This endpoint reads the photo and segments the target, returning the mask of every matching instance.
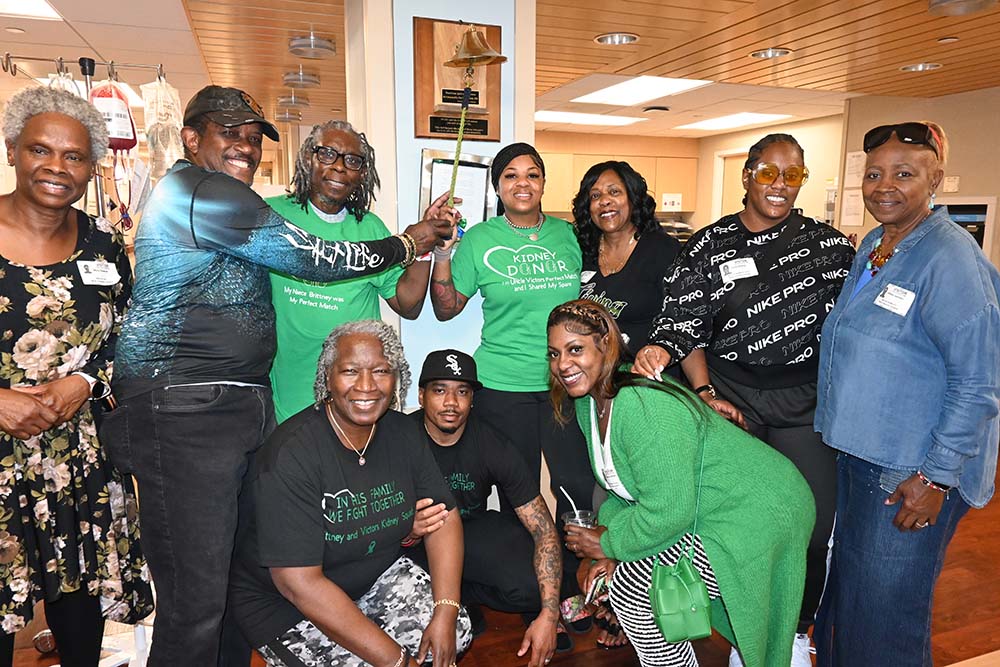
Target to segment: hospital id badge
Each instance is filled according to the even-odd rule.
[[[720,272],[723,283],[733,282],[740,279],[757,276],[759,275],[754,259],[751,257],[744,257],[731,260],[720,265]]]
[[[78,260],[76,264],[84,284],[89,285],[108,286],[117,284],[122,280],[115,264],[105,261],[96,261]]]
[[[900,316],[906,316],[915,299],[915,293],[911,291],[893,284],[889,283],[878,294],[874,302],[875,304]]]

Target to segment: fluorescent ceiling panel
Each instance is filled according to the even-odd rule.
[[[0,0],[0,16],[28,18],[44,20],[61,20],[61,17],[46,0]]]
[[[723,130],[764,123],[790,118],[792,116],[785,114],[770,114],[742,112],[675,127],[679,130]]]
[[[535,112],[535,121],[546,123],[559,123],[596,126],[623,126],[647,120],[643,118],[597,114],[553,111],[544,111]]]
[[[575,102],[599,104],[618,106],[631,106],[655,99],[683,92],[709,84],[712,81],[700,80],[682,79],[648,76],[640,76],[576,98],[571,101]]]

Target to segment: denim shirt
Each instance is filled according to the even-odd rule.
[[[880,227],[863,240],[841,294],[822,329],[815,428],[829,446],[878,465],[906,471],[921,470],[930,480],[956,487],[964,500],[974,507],[983,507],[992,497],[1000,435],[1000,275],[968,233],[950,220],[944,207],[934,212],[898,243],[895,254],[868,284],[851,297],[871,250],[883,235]],[[894,310],[879,305],[890,285],[903,289]],[[908,309],[903,304],[912,296]]]

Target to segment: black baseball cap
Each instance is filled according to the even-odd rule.
[[[189,127],[193,121],[203,115],[213,122],[226,127],[234,127],[250,123],[260,123],[263,127],[263,133],[272,140],[278,141],[280,136],[276,127],[264,117],[262,108],[247,92],[234,88],[211,85],[203,88],[189,101],[184,114],[184,124]]]
[[[476,390],[481,389],[482,385],[478,380],[476,364],[472,356],[455,349],[446,349],[430,352],[423,365],[418,382],[419,388],[424,388],[428,382],[435,380],[454,380],[467,382]]]

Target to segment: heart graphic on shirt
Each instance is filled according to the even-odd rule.
[[[518,264],[553,261],[556,255],[542,246],[531,244],[527,244],[515,249],[505,246],[495,246],[489,249],[483,256],[483,263],[488,268],[505,279],[509,279],[518,274]],[[533,253],[529,250],[538,250]]]

